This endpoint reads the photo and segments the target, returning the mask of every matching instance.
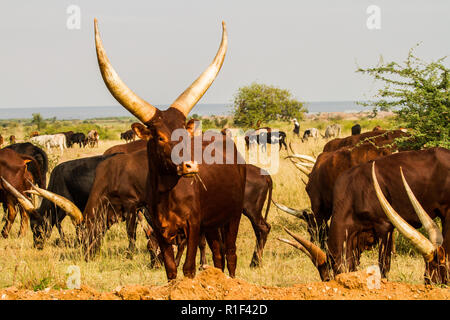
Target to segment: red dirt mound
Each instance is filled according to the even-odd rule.
[[[62,299],[76,300],[103,299],[150,300],[154,299],[175,300],[181,299],[186,300],[245,300],[249,299],[266,300],[345,300],[401,299],[450,300],[450,289],[432,286],[405,284],[407,283],[395,283],[382,280],[379,289],[369,289],[367,283],[367,272],[361,271],[339,275],[335,280],[328,282],[321,282],[295,285],[291,287],[280,288],[255,285],[239,279],[233,279],[227,276],[219,270],[214,268],[209,268],[199,273],[194,279],[185,278],[176,280],[162,286],[149,286],[133,285],[116,288],[113,292],[99,292],[83,285],[80,290],[56,290],[48,288],[37,292],[13,287],[0,290],[0,299],[27,299],[42,300]]]

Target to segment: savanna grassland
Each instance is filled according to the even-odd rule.
[[[128,241],[124,222],[115,225],[106,233],[99,255],[89,262],[83,260],[80,249],[72,246],[61,246],[56,228],[43,250],[34,249],[30,228],[23,238],[17,238],[20,220],[19,214],[8,239],[0,239],[0,288],[14,287],[32,290],[57,289],[66,289],[67,270],[70,265],[80,266],[82,284],[100,292],[111,291],[120,286],[130,285],[161,286],[167,283],[164,268],[150,268],[145,238],[142,228],[138,225],[137,242],[137,251],[131,259],[127,257]],[[257,286],[285,287],[321,281],[318,273],[309,258],[296,249],[277,240],[277,237],[288,237],[282,229],[286,227],[295,232],[307,236],[305,224],[300,220],[279,210],[272,203],[268,217],[268,221],[272,227],[265,247],[262,266],[258,268],[249,267],[255,244],[255,237],[249,220],[243,215],[237,241],[238,263],[236,277]],[[87,132],[89,128],[97,126],[101,128],[99,148],[80,148],[76,145],[72,148],[64,151],[64,155],[60,157],[58,151],[49,152],[50,168],[64,161],[101,154],[110,147],[124,142],[119,140],[119,133],[128,130],[132,121],[127,119],[86,122],[68,122],[58,127],[59,132],[69,130]],[[285,157],[288,153],[283,149],[280,153],[278,170],[273,176],[273,199],[288,206],[299,209],[308,207],[310,203],[301,177],[306,178]],[[423,284],[424,259],[399,235],[397,241],[397,253],[393,256],[391,270],[388,277],[389,281],[413,284]],[[321,138],[316,141],[312,139],[304,143],[292,133],[292,123],[269,123],[271,127],[280,128],[287,132],[287,141],[292,143],[293,149],[299,153],[317,156],[327,141]],[[25,141],[30,130],[20,125],[3,127],[3,137],[15,134],[19,141]],[[393,128],[393,123],[388,119],[364,119],[360,122],[364,131],[372,130],[375,125],[380,125],[384,128]],[[371,265],[377,264],[378,247],[363,253],[359,269],[363,269]],[[310,127],[317,127],[323,135],[326,125],[331,122],[307,120],[301,122],[301,131]],[[342,123],[343,129],[341,136],[348,136],[354,121],[334,119],[334,122]],[[75,237],[74,228],[68,217],[62,222],[65,233],[71,238]],[[207,250],[208,263],[212,264],[209,251]],[[182,278],[182,270],[180,265],[178,278]]]

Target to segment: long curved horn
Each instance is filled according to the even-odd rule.
[[[411,189],[404,176],[403,171],[401,166],[400,171],[403,183],[408,196],[412,204],[414,209],[422,224],[428,233],[430,241],[436,246],[442,245],[443,241],[443,237],[441,232],[439,228],[436,224],[426,212],[420,204]]]
[[[382,191],[378,183],[375,172],[375,160],[372,164],[372,173],[373,183],[376,195],[384,212],[391,222],[406,238],[410,240],[413,244],[425,258],[428,262],[432,260],[436,249],[432,243],[424,236],[414,228],[407,223],[392,207],[384,196]]]
[[[311,173],[311,171],[307,169],[307,168],[291,160],[294,165],[303,173],[309,177],[309,176]]]
[[[278,240],[282,242],[286,243],[300,250],[305,254],[312,260],[314,259],[312,257],[308,250],[299,243],[295,242],[292,241],[284,238],[277,237],[277,241]]]
[[[170,107],[179,110],[187,117],[190,111],[201,98],[211,85],[215,79],[223,64],[227,49],[228,41],[226,26],[225,22],[222,21],[222,40],[216,55],[213,61],[207,68],[185,91],[174,101]]]
[[[145,123],[152,119],[157,109],[134,93],[120,78],[110,63],[103,46],[101,38],[98,30],[97,19],[94,19],[95,38],[97,57],[99,66],[104,82],[111,93],[117,101],[141,121]]]
[[[10,184],[7,180],[2,177],[1,177],[6,189],[15,197],[16,197],[18,201],[24,209],[28,212],[35,213],[36,208],[34,206],[31,201],[27,198]]]
[[[33,184],[32,185],[33,190],[28,191],[28,193],[36,194],[37,195],[43,197],[52,202],[62,209],[70,216],[72,220],[76,225],[80,224],[83,220],[83,215],[79,208],[65,197],[59,195],[44,189],[38,187]]]
[[[312,157],[307,155],[297,154],[292,154],[294,155],[290,155],[286,157],[285,158],[285,159],[290,158],[295,158],[303,160],[309,161],[312,163],[308,163],[308,166],[313,166],[316,161],[316,159]]]
[[[314,266],[320,266],[327,262],[327,258],[326,253],[324,252],[317,246],[308,240],[307,240],[300,236],[293,233],[289,230],[287,228],[283,227],[284,230],[297,241],[309,252],[310,256],[309,256],[314,264],[316,265]]]
[[[302,211],[300,210],[294,209],[278,203],[273,200],[272,201],[276,207],[277,207],[281,210],[298,218],[303,219],[304,219],[304,216]]]

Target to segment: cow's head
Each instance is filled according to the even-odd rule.
[[[447,284],[449,279],[450,265],[449,267],[448,253],[443,246],[443,237],[439,228],[422,207],[416,198],[406,180],[400,166],[401,177],[408,197],[414,209],[422,224],[428,233],[429,239],[410,225],[397,213],[384,196],[382,191],[378,183],[375,172],[375,162],[372,163],[372,174],[373,182],[377,197],[386,215],[399,232],[414,245],[423,256],[425,261],[425,271],[424,278],[426,284]]]
[[[177,129],[185,128],[185,124],[187,115],[208,89],[216,77],[224,61],[228,41],[225,23],[222,22],[223,31],[221,43],[217,53],[213,61],[201,75],[175,100],[167,110],[162,111],[136,95],[120,78],[111,65],[105,51],[98,31],[97,20],[95,20],[95,38],[98,62],[103,79],[107,87],[111,93],[119,103],[139,119],[145,125],[139,124],[133,126],[133,130],[140,138],[148,141],[147,147],[151,160],[156,162],[158,170],[162,170],[163,174],[174,175],[189,175],[198,171],[197,164],[192,161],[187,161],[180,164],[175,164],[171,159],[173,147],[179,142],[171,140],[172,133]]]

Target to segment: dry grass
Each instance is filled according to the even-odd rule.
[[[146,250],[146,241],[142,230],[138,226],[137,241],[138,251],[131,260],[126,257],[128,242],[124,223],[116,224],[106,234],[99,255],[87,264],[81,257],[80,249],[71,247],[62,247],[58,245],[58,236],[56,228],[43,250],[37,250],[32,247],[32,237],[30,229],[24,238],[17,238],[20,220],[18,216],[8,239],[0,239],[0,288],[14,286],[38,290],[48,287],[65,288],[68,276],[66,272],[69,265],[76,265],[80,267],[82,284],[90,286],[98,290],[111,290],[120,285],[130,284],[159,285],[166,283],[166,276],[163,268],[157,269],[149,269],[149,256]],[[275,240],[279,236],[286,236],[281,227],[286,226],[295,232],[307,235],[304,223],[298,219],[278,210],[272,204],[267,221],[273,226],[264,251],[263,266],[255,269],[249,267],[255,243],[255,238],[251,225],[246,217],[242,218],[237,242],[238,254],[237,277],[256,284],[275,286],[290,286],[297,283],[320,281],[318,273],[308,258],[292,247]],[[274,186],[273,199],[291,207],[300,208],[309,207],[309,202],[304,185],[299,178],[301,173],[285,158],[287,152],[283,150],[280,155],[280,167],[278,173],[273,175]],[[423,283],[424,261],[419,255],[394,255],[390,275],[389,280],[413,283]],[[62,157],[57,157],[58,163],[72,159],[100,154],[110,147],[123,142],[118,141],[100,141],[99,148],[80,149],[76,146],[66,151]],[[312,140],[304,144],[297,138],[292,138],[291,125],[285,127],[289,141],[293,141],[293,147],[297,152],[318,156],[325,142],[322,138],[316,142]],[[377,263],[378,248],[363,254],[360,269]],[[65,219],[63,227],[69,237],[74,237],[74,228],[69,219]],[[212,263],[208,251],[208,262]],[[181,266],[178,277],[182,275]]]

